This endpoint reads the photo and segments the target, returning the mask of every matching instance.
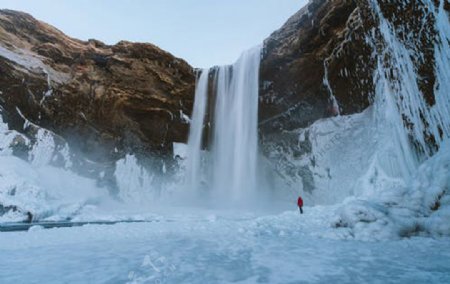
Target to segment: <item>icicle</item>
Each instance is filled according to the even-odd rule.
[[[334,95],[333,91],[329,82],[328,75],[328,62],[326,59],[324,62],[324,74],[323,83],[327,90],[329,94],[331,103],[331,108],[332,106],[331,113],[334,115],[340,115],[340,111],[338,102],[335,96]]]

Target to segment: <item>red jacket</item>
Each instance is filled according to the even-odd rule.
[[[298,203],[298,207],[303,207],[303,201],[301,197],[299,197],[298,200],[297,205]]]

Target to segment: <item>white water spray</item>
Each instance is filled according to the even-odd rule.
[[[200,186],[199,181],[203,175],[212,195],[221,200],[226,199],[233,202],[241,201],[252,195],[257,186],[257,174],[258,140],[257,135],[259,79],[259,71],[261,48],[257,47],[243,53],[236,63],[230,66],[223,66],[215,69],[214,87],[211,99],[216,99],[211,124],[213,128],[210,141],[211,157],[208,166],[208,171],[202,168],[200,161],[201,141],[202,133],[206,112],[206,97],[208,86],[207,77],[208,71],[204,71],[197,85],[195,103],[189,138],[189,160],[187,168],[187,179],[190,189],[198,192]]]

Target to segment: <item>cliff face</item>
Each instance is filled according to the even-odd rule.
[[[269,133],[282,130],[290,130],[307,126],[318,119],[339,114],[348,114],[363,111],[369,104],[369,96],[373,92],[372,77],[374,63],[371,59],[371,50],[365,40],[365,35],[367,31],[366,20],[362,16],[361,10],[354,1],[339,0],[333,1],[316,0],[311,2],[288,20],[284,26],[269,37],[265,42],[265,52],[263,58],[261,72],[262,85],[261,98],[261,125],[264,132]]]
[[[350,159],[340,153],[353,143],[348,137],[362,141],[366,128],[374,127],[362,122],[372,119],[367,113],[350,118],[342,116],[331,120],[316,122],[322,118],[359,113],[368,107],[380,93],[387,93],[398,111],[410,142],[419,158],[424,159],[435,153],[449,132],[448,121],[445,114],[448,71],[448,43],[442,42],[449,38],[442,17],[449,17],[450,5],[448,1],[435,1],[335,0],[331,1],[311,0],[309,4],[292,17],[282,28],[275,32],[266,40],[261,68],[260,115],[260,135],[262,139],[262,151],[269,160],[272,168],[288,184],[302,183],[304,191],[311,193],[318,188],[326,188],[331,180],[336,184],[336,177],[349,175],[336,173],[345,166],[334,164],[334,159]],[[358,152],[361,157],[367,153],[368,149],[358,151],[358,147],[369,147],[355,144],[355,149],[348,149],[348,152]],[[345,192],[352,181],[342,181],[343,188],[336,188],[340,192]],[[357,169],[350,167],[349,171],[356,172],[363,167],[359,160]],[[326,132],[320,126],[326,124]]]
[[[123,41],[111,46],[95,40],[85,42],[70,38],[58,30],[23,13],[0,9],[0,102],[4,119],[11,129],[27,132],[23,124],[27,121],[50,130],[64,138],[74,151],[78,151],[94,161],[104,161],[113,160],[127,152],[149,151],[160,154],[169,153],[174,141],[185,142],[188,130],[188,121],[184,118],[191,113],[195,83],[195,76],[192,68],[184,61],[175,57],[151,44],[133,43]]]
[[[407,48],[417,74],[417,83],[421,93],[430,107],[435,103],[436,83],[435,41],[436,27],[436,13],[441,4],[448,14],[450,4],[446,1],[396,1],[374,0],[311,0],[309,4],[289,19],[285,25],[273,34],[265,41],[263,58],[261,65],[260,124],[262,137],[267,141],[276,140],[281,133],[309,126],[319,119],[339,114],[346,115],[360,112],[370,105],[375,92],[374,75],[378,62],[384,62],[386,71],[392,82],[391,88],[395,90],[398,71],[396,64],[385,50],[386,44],[381,35],[379,24],[382,16],[395,31],[396,36]],[[433,143],[434,137],[428,137],[429,143]],[[405,125],[411,124],[405,117]]]

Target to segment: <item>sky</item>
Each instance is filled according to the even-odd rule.
[[[215,65],[222,65],[234,62],[242,51],[257,45],[285,23],[287,19],[307,3],[307,0],[0,0],[0,8],[18,10],[28,12],[36,18],[55,26],[69,36],[84,40],[95,38],[109,44],[114,44],[121,40],[126,40],[138,42],[150,42],[171,53],[186,60],[194,67],[209,67]]]

